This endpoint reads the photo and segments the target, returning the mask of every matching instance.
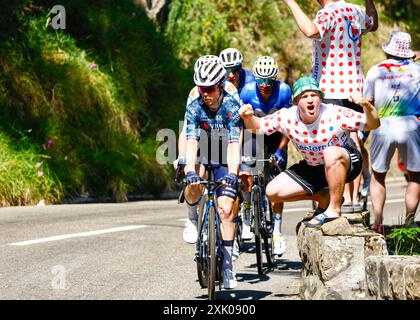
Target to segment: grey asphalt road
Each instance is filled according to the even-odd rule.
[[[186,214],[185,205],[178,205],[176,200],[132,202],[119,204],[103,204],[14,207],[0,209],[0,299],[207,299],[206,289],[201,289],[197,281],[195,264],[193,260],[194,247],[183,242],[182,235]],[[296,246],[295,225],[312,205],[309,201],[286,204],[283,222],[283,230],[287,243],[287,251],[276,263],[276,269],[261,276],[257,274],[254,253],[244,252],[235,263],[235,269],[238,275],[239,283],[236,290],[218,292],[217,299],[298,299],[300,269],[301,265]],[[403,199],[405,182],[400,179],[388,183],[388,197],[385,215],[385,223],[392,224],[398,222],[403,211]],[[253,252],[253,242],[248,242],[247,248]]]

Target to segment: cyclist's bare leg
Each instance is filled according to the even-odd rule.
[[[234,221],[237,214],[237,210],[232,210],[238,206],[238,199],[235,200],[229,197],[223,196],[217,198],[218,212],[221,222],[221,234],[223,240],[233,240],[235,232],[235,223]]]
[[[370,186],[370,190],[372,202],[374,217],[374,228],[383,223],[383,210],[385,202],[386,196],[386,192],[385,181],[386,173],[379,173],[373,170],[372,169],[372,174]]]
[[[416,214],[417,208],[419,204],[420,196],[420,172],[416,172],[408,171],[408,183],[406,191],[405,201],[406,205],[406,217],[413,216]]]
[[[344,148],[332,146],[325,149],[323,154],[325,163],[325,171],[326,177],[328,184],[330,196],[330,201],[326,211],[340,215],[341,213],[341,203],[344,191],[344,187],[348,168],[349,168],[350,162],[349,154],[347,152]]]

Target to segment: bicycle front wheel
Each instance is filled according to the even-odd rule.
[[[204,221],[205,217],[205,208],[207,204],[207,196],[204,194],[200,202],[198,222],[198,235],[196,252],[196,256],[197,274],[199,283],[202,288],[208,288],[208,277],[209,273],[208,258],[208,225],[207,221]]]
[[[215,206],[210,206],[208,214],[208,229],[209,233],[208,250],[208,266],[209,270],[208,275],[208,300],[215,300],[215,291],[216,275],[217,271],[216,268],[217,264],[216,247],[217,236],[216,235],[216,224],[215,220],[216,216]]]

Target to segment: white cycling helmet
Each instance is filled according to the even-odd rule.
[[[279,72],[279,68],[276,62],[272,57],[268,56],[263,56],[258,58],[255,62],[253,66],[253,73],[255,77],[260,78],[275,78]]]
[[[197,59],[194,66],[194,72],[196,72],[198,68],[202,65],[207,62],[213,62],[211,61],[219,62],[220,64],[220,60],[218,56],[214,55],[204,55],[206,56],[202,56]]]
[[[227,48],[222,51],[219,55],[219,57],[222,63],[225,68],[229,68],[236,67],[242,65],[243,61],[243,57],[239,50],[235,48]]]
[[[223,81],[226,73],[226,71],[223,66],[220,62],[211,61],[204,64],[198,67],[194,74],[194,81],[197,86],[204,86],[204,87],[216,85]]]

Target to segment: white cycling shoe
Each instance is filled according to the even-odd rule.
[[[229,269],[225,269],[224,271],[223,269],[223,285],[224,289],[233,289],[237,287],[237,284],[236,273]]]
[[[198,235],[196,222],[189,219],[188,219],[185,224],[185,227],[183,233],[183,238],[185,242],[192,244],[196,243]]]
[[[251,232],[251,227],[243,223],[242,226],[242,231],[241,236],[243,240],[250,240],[252,239],[254,235],[252,231]]]
[[[278,255],[283,255],[286,250],[286,244],[283,236],[281,235],[279,236],[273,236],[273,254]]]

